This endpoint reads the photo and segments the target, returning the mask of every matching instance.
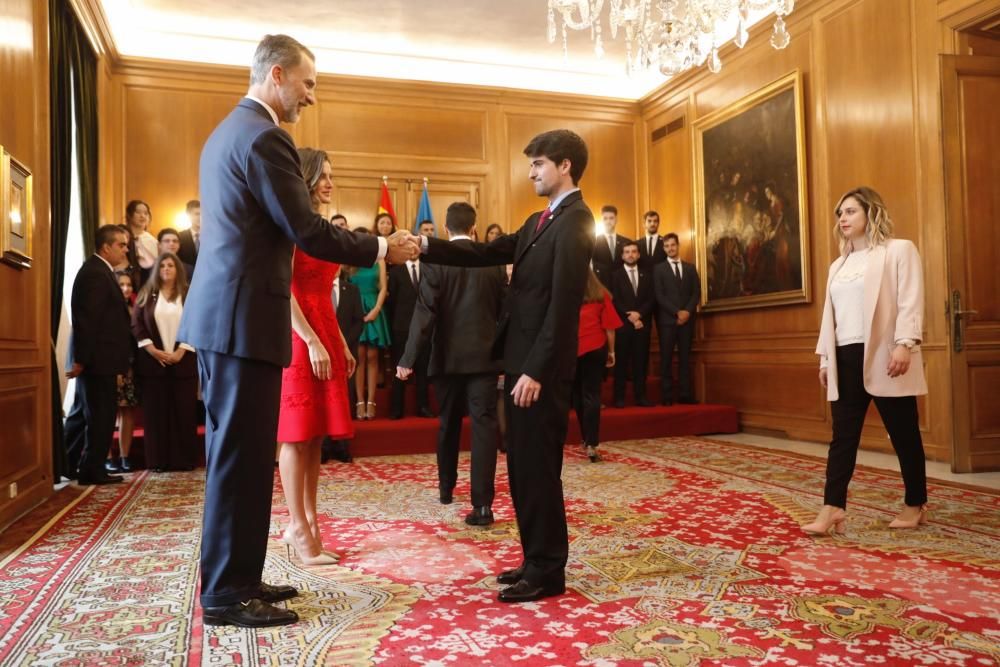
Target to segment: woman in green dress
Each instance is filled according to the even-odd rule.
[[[358,419],[374,419],[376,412],[375,394],[378,377],[378,361],[380,350],[388,347],[392,343],[386,318],[382,310],[387,294],[387,278],[384,260],[379,260],[374,266],[366,268],[354,268],[349,280],[359,289],[363,309],[366,313],[364,320],[364,327],[359,341],[357,367],[354,378],[357,398],[356,415]],[[354,232],[369,234],[369,230],[357,227]]]

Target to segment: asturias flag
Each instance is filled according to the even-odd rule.
[[[391,198],[387,186],[387,179],[384,178],[381,185],[381,194],[378,209],[378,214],[380,215],[386,213],[392,217],[394,226],[396,225],[396,215],[394,211]]]
[[[430,205],[426,179],[425,181],[422,194],[414,224],[413,233],[418,233],[421,222],[430,221],[434,226],[434,235],[437,236],[437,231]]]

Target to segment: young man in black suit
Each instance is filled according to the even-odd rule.
[[[77,480],[82,485],[121,483],[122,477],[108,474],[104,466],[113,438],[117,408],[117,375],[127,373],[136,346],[131,330],[128,309],[112,267],[124,263],[128,249],[127,234],[118,225],[104,225],[98,229],[95,239],[96,252],[84,262],[74,281],[71,296],[72,339],[71,344],[72,365],[66,373],[66,378],[76,378],[77,399],[82,410],[84,428],[83,447],[79,459]],[[81,440],[74,433],[66,433],[66,442]]]
[[[341,269],[334,280],[331,296],[334,303],[337,321],[351,354],[357,359],[359,341],[364,325],[364,312],[358,288],[348,280]],[[323,440],[321,459],[322,463],[331,458],[348,464],[353,461],[350,451],[350,440],[333,440],[328,437]],[[347,381],[350,405],[354,405],[356,401],[356,391],[353,379],[349,377]],[[333,224],[337,225],[337,220],[332,220]]]
[[[393,367],[397,366],[405,350],[411,322],[417,302],[417,298],[423,267],[417,259],[398,266],[389,267],[388,276],[388,297],[386,301],[392,336],[391,350]],[[429,385],[427,371],[430,349],[426,344],[420,351],[414,363],[414,383],[416,387],[418,416],[430,418],[434,416],[429,406]],[[390,419],[402,419],[405,409],[405,395],[407,382],[394,375],[392,385],[389,415]]]
[[[464,266],[487,266],[513,263],[513,272],[493,347],[494,358],[503,358],[508,429],[508,474],[524,557],[522,566],[499,574],[497,582],[507,585],[498,595],[501,602],[527,602],[565,592],[565,567],[568,556],[568,536],[561,480],[563,449],[568,424],[570,396],[575,372],[579,316],[593,247],[593,217],[577,186],[589,159],[586,145],[579,136],[568,130],[553,130],[534,137],[523,152],[530,160],[529,176],[537,195],[549,199],[546,210],[530,215],[518,232],[501,236],[490,243],[453,244],[439,239],[423,239],[426,262]]]
[[[613,271],[622,267],[621,253],[625,243],[629,242],[629,239],[615,233],[618,211],[614,205],[604,205],[601,210],[604,233],[597,236],[593,245],[592,263],[594,272],[605,287],[610,291]]]
[[[636,405],[646,407],[654,405],[646,399],[646,379],[655,297],[653,287],[653,274],[639,265],[639,242],[628,242],[623,247],[623,267],[614,272],[612,286],[613,303],[624,324],[618,329],[615,339],[615,354],[617,361],[614,372],[614,407],[624,408],[626,384],[630,370]]]
[[[646,235],[637,240],[639,251],[639,267],[652,273],[653,267],[666,259],[666,255],[662,242],[663,238],[658,233],[660,221],[657,211],[651,210],[645,213],[643,217],[643,223]]]
[[[412,321],[405,352],[397,367],[397,375],[405,379],[410,375],[421,350],[431,345],[428,373],[433,379],[440,410],[440,425],[437,447],[440,501],[449,504],[457,481],[458,458],[463,415],[468,412],[472,425],[471,480],[472,512],[464,518],[468,525],[488,525],[494,522],[492,507],[498,443],[497,405],[497,377],[502,365],[492,358],[491,351],[505,290],[503,277],[493,267],[471,268],[425,265],[418,301]],[[464,202],[455,202],[447,210],[446,228],[452,243],[471,247],[476,214],[472,206]]]
[[[673,401],[672,384],[672,361],[675,345],[678,352],[678,374],[679,394],[678,399],[680,403],[696,403],[691,385],[690,356],[694,335],[696,308],[700,301],[701,288],[698,274],[694,265],[680,260],[678,235],[669,232],[664,238],[664,245],[667,261],[657,265],[654,271],[654,289],[657,306],[657,327],[660,335],[661,375],[661,388],[660,401],[662,405],[671,405]]]
[[[381,258],[398,263],[416,255],[420,249],[404,234],[387,239],[358,235],[336,228],[313,209],[293,139],[278,122],[295,123],[302,109],[315,103],[316,70],[314,56],[304,45],[285,35],[267,35],[254,51],[249,92],[211,134],[203,148],[199,168],[203,218],[198,267],[186,301],[177,339],[196,347],[207,415],[206,433],[207,463],[201,558],[201,601],[204,624],[261,627],[297,622],[296,613],[271,604],[298,595],[291,586],[272,586],[261,582],[268,542],[282,368],[291,360],[290,284],[292,251],[296,245],[317,259],[368,267]]]
[[[190,227],[180,232],[178,236],[180,244],[176,254],[184,264],[191,267],[188,277],[189,283],[193,278],[194,268],[197,262],[198,253],[200,248],[201,214],[201,205],[199,200],[189,200],[186,205],[186,213],[190,221]]]

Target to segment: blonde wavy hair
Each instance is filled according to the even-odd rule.
[[[871,247],[885,244],[894,234],[894,225],[882,198],[876,191],[866,186],[859,186],[849,191],[840,197],[834,211],[835,217],[839,219],[844,200],[850,197],[855,199],[865,211],[867,221],[865,233]],[[835,223],[833,231],[842,254],[848,251],[848,241],[841,231],[839,223]]]

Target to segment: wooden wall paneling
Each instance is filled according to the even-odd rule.
[[[18,103],[0,105],[0,145],[31,169],[33,176],[33,260],[31,270],[21,270],[0,263],[0,423],[4,424],[0,432],[0,528],[53,493],[51,469],[49,303],[50,275],[50,221],[48,3],[44,0],[6,0],[1,11],[8,31],[0,42],[0,79],[5,93]],[[12,497],[12,486],[16,483],[17,493]]]
[[[680,239],[682,258],[694,264],[696,251],[691,190],[692,174],[690,120],[690,107],[687,98],[645,121],[644,143],[648,154],[648,170],[649,208],[658,212],[660,216],[660,234],[677,233]],[[670,132],[662,138],[655,141],[651,138],[652,133],[678,122],[682,124],[680,128]],[[645,230],[641,228],[636,233],[643,235]]]
[[[453,202],[464,201],[476,208],[480,198],[480,185],[478,181],[464,181],[442,178],[433,178],[428,185],[428,196],[438,238],[447,238],[445,227],[447,209]],[[407,181],[406,194],[408,216],[402,223],[408,229],[414,230],[417,221],[416,217],[423,190],[423,179],[411,179]],[[494,220],[477,215],[477,226],[482,240],[486,227]]]

